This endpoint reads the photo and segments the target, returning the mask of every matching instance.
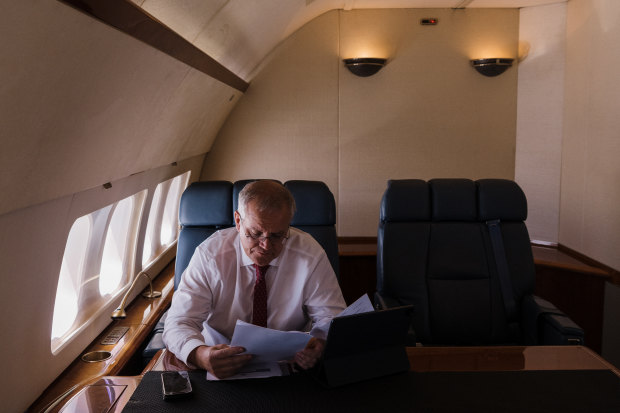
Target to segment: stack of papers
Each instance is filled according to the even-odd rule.
[[[296,331],[282,331],[261,327],[238,320],[236,325],[230,345],[244,347],[247,353],[255,355],[253,359],[237,374],[225,379],[228,380],[280,376],[289,374],[287,361],[292,360],[297,352],[302,351],[313,336],[326,339],[329,328],[329,322],[313,327],[310,334]],[[342,316],[374,311],[368,295],[364,295],[340,313],[338,316]],[[207,372],[207,380],[220,380],[208,372]]]

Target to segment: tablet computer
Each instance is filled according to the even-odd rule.
[[[409,362],[406,351],[406,338],[410,325],[413,306],[405,306],[333,318],[330,323],[328,336],[322,359],[317,370],[318,378],[323,384],[332,387],[409,370]]]

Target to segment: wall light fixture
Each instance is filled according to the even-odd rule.
[[[492,77],[501,74],[505,71],[510,67],[511,67],[514,59],[510,58],[487,58],[483,59],[477,59],[471,60],[471,63],[476,70],[480,73],[486,76]]]
[[[363,77],[367,77],[373,75],[379,71],[385,64],[387,59],[383,58],[349,58],[343,60],[345,65],[351,72],[357,76]]]

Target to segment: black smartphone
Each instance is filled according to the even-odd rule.
[[[189,395],[192,391],[192,388],[188,372],[186,371],[167,371],[161,373],[163,400],[169,400]]]

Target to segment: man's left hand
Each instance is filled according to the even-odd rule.
[[[307,369],[311,368],[315,365],[322,355],[325,345],[325,341],[314,337],[309,341],[304,349],[296,353],[294,360],[297,365],[303,369]]]

